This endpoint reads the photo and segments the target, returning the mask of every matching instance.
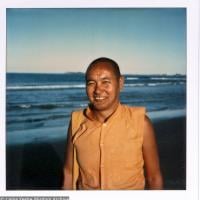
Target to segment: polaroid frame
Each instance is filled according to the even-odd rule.
[[[142,200],[145,199],[172,199],[176,198],[184,200],[195,199],[199,199],[199,135],[198,137],[199,129],[199,83],[199,49],[200,45],[199,30],[199,10],[200,6],[198,0],[171,0],[165,1],[161,0],[157,1],[140,0],[131,1],[131,0],[123,2],[119,0],[102,1],[98,0],[94,2],[90,0],[86,1],[75,1],[71,0],[67,1],[61,0],[54,0],[48,1],[42,0],[5,0],[0,2],[0,30],[4,30],[0,34],[0,43],[1,41],[0,50],[1,54],[0,64],[1,68],[0,73],[0,81],[1,85],[0,96],[1,101],[0,108],[1,119],[0,128],[1,132],[0,137],[0,156],[1,160],[0,177],[0,198],[7,197],[27,197],[31,196],[56,197],[69,197],[69,199],[102,199],[106,198],[127,199],[133,199],[133,198]],[[171,8],[176,7],[186,8],[187,12],[187,130],[187,178],[186,191],[107,191],[59,191],[6,191],[5,162],[6,157],[5,154],[5,131],[6,127],[5,122],[6,110],[5,112],[6,99],[5,95],[6,81],[5,75],[6,71],[6,8],[63,8],[61,7],[70,8],[93,8],[100,7],[104,8],[108,7],[113,8],[138,8],[142,7],[147,8],[158,8],[167,7]]]

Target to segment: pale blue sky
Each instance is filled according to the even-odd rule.
[[[186,10],[183,8],[174,8],[168,9],[164,8],[124,9],[120,8],[108,9],[97,8],[87,9],[80,8],[72,9],[38,9],[34,8],[30,9],[7,9],[7,72],[37,72],[54,73],[78,71],[84,72],[89,63],[94,59],[102,56],[109,57],[117,61],[120,66],[122,73],[151,74],[158,74],[162,73],[173,74],[177,73],[186,74]]]

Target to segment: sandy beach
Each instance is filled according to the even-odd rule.
[[[6,150],[6,182],[7,190],[57,190],[61,188],[62,178],[62,170],[64,159],[65,145],[65,141],[64,139],[58,140],[40,143],[40,142],[21,145],[7,145]],[[186,189],[186,117],[177,117],[172,119],[163,119],[163,120],[154,122],[160,158],[161,169],[164,177],[164,189],[169,190],[182,190]]]
[[[186,189],[186,118],[184,117],[177,117],[179,118],[170,119],[161,121],[156,123],[154,127],[155,128],[157,140],[160,159],[161,170],[163,175],[164,181],[164,189],[175,190],[182,190]]]

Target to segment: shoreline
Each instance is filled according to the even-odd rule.
[[[57,139],[57,137],[56,140],[40,141],[39,140],[33,143],[21,144],[10,144],[6,145],[6,186],[7,190],[54,190],[58,190],[61,188],[62,178],[62,171],[64,158],[66,138]],[[161,169],[164,180],[164,189],[169,190],[185,190],[186,186],[186,116],[177,116],[173,118],[165,118],[161,120],[152,120],[156,133]]]
[[[65,121],[65,125],[58,126],[52,127],[53,126],[47,127],[39,127],[38,124],[32,125],[31,124],[29,129],[17,130],[7,131],[7,144],[10,145],[20,145],[33,143],[40,142],[52,142],[56,140],[61,140],[66,139],[66,137],[68,126],[70,119],[66,117]],[[180,117],[182,117],[186,116],[186,110],[184,109],[178,109],[174,110],[163,110],[151,111],[146,113],[152,122],[153,123],[158,123],[162,121],[169,120]],[[54,133],[59,133],[57,134]]]

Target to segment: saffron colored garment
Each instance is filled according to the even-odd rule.
[[[89,107],[83,111],[77,111],[72,113],[72,141],[74,145],[75,154],[74,159],[76,159],[78,168],[76,177],[73,177],[75,180],[76,189],[99,189],[108,190],[112,189],[116,190],[121,189],[144,189],[145,182],[143,170],[143,163],[144,165],[142,150],[144,126],[145,108],[143,107],[130,107],[119,104],[116,110],[104,124],[97,121],[92,117],[92,113]]]

